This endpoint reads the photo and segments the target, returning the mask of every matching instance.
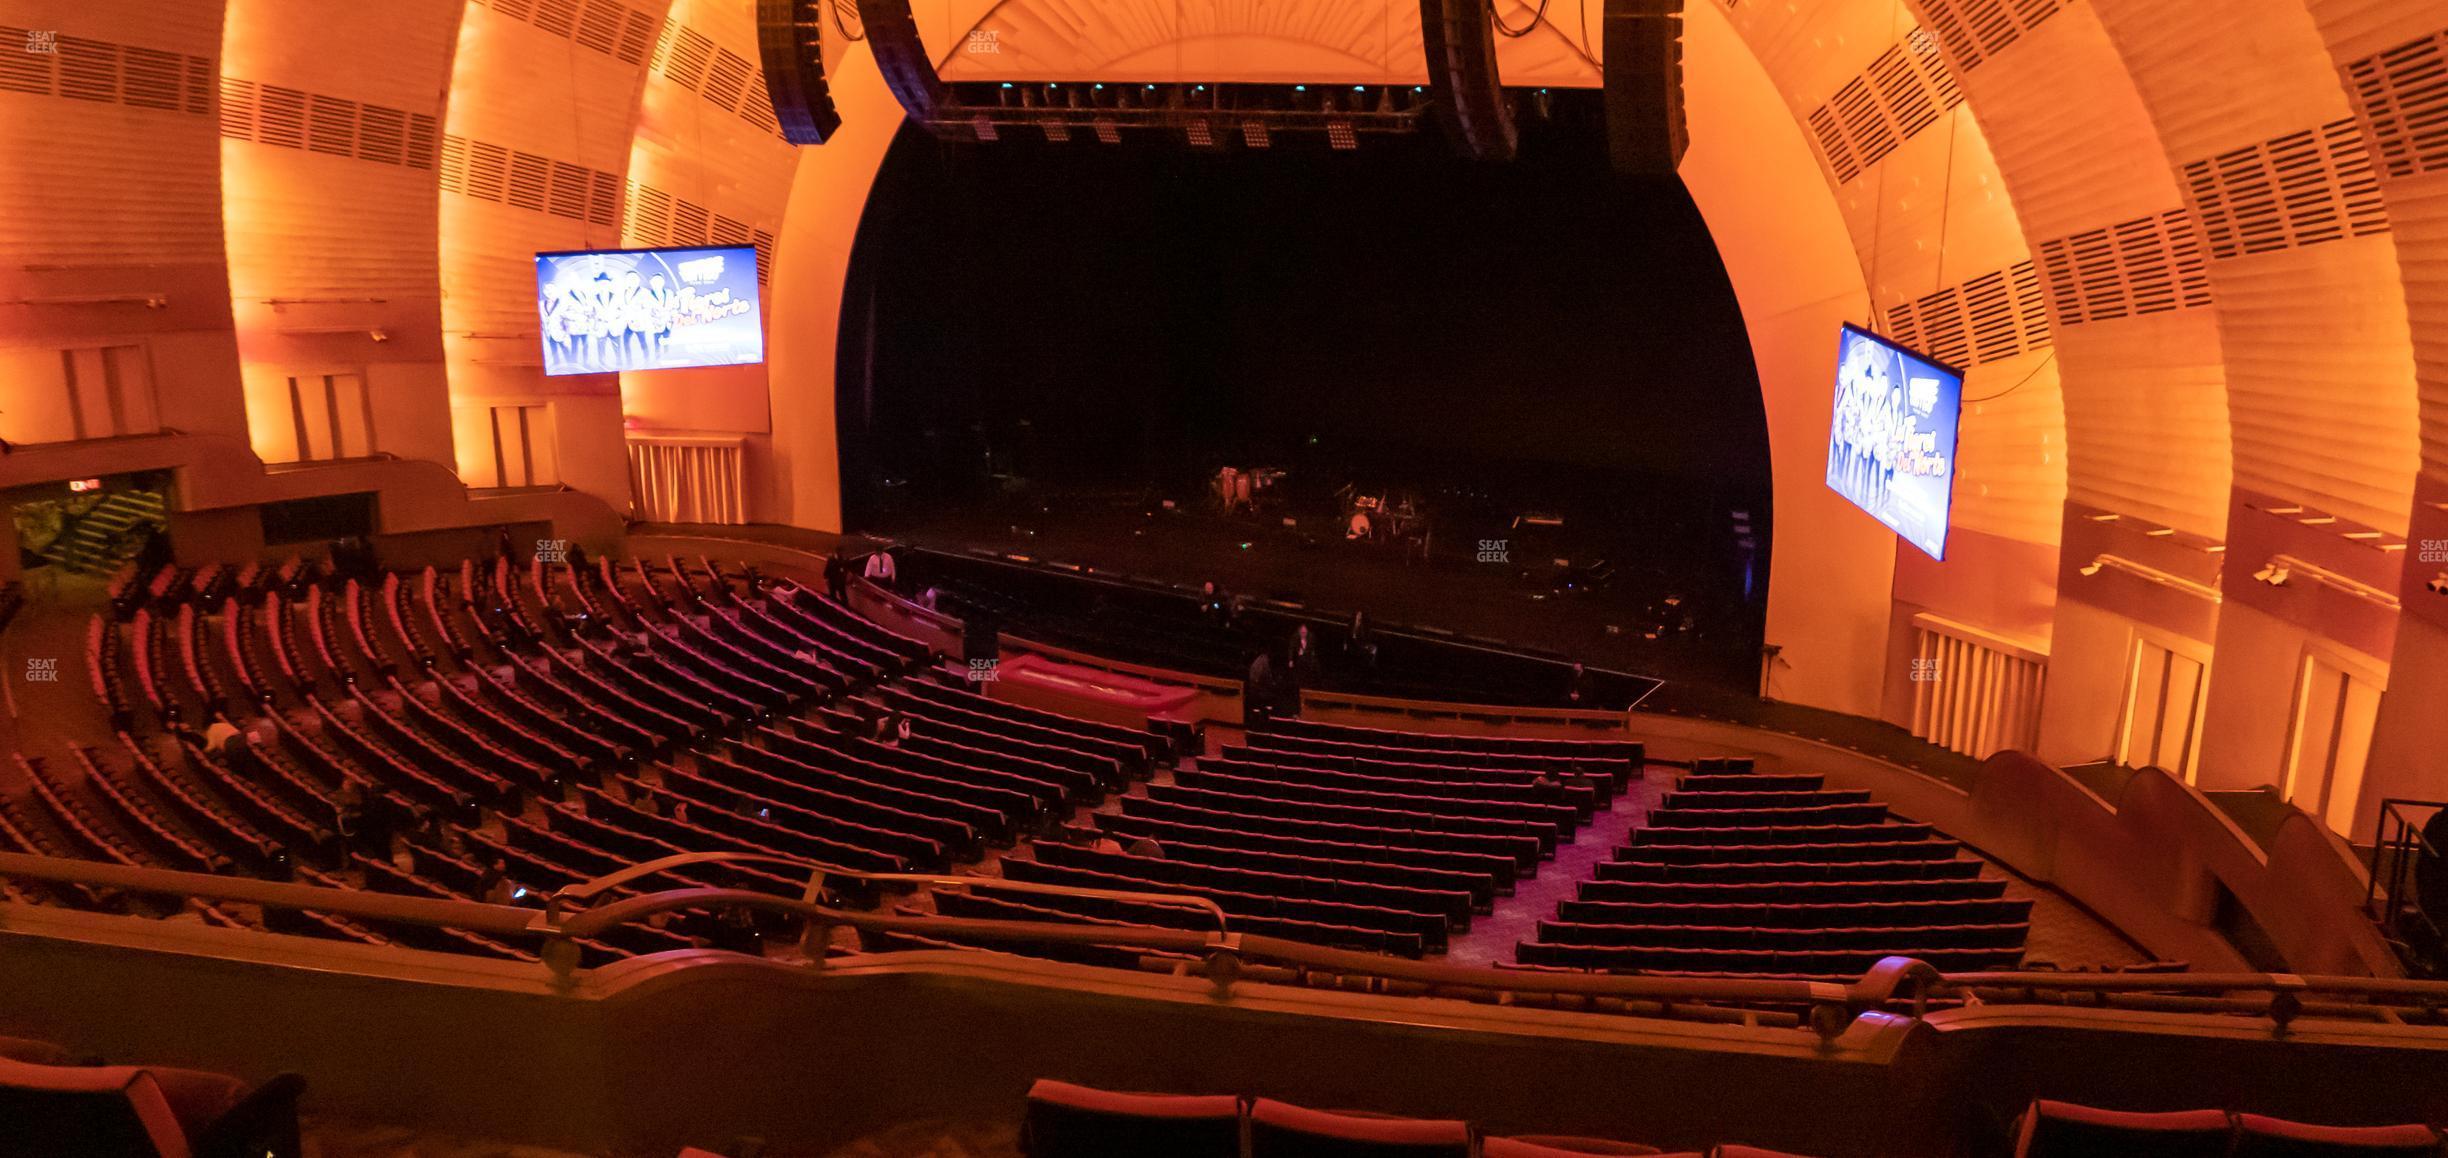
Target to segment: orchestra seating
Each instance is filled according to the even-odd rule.
[[[2019,962],[2030,928],[2031,901],[2005,898],[2005,880],[1983,877],[1981,862],[1960,856],[1960,846],[1925,825],[1894,818],[1865,792],[1826,789],[1818,776],[1757,773],[1744,765],[1717,764],[1687,773],[1623,844],[1516,951],[1524,965],[1627,971],[1851,977],[1889,955],[1912,956],[1952,972],[2010,968]]]
[[[2167,1112],[2114,1111],[2049,1100],[2035,1100],[2017,1122],[2015,1158],[2311,1158],[2435,1158],[2448,1152],[2438,1128],[2425,1124],[2344,1127],[2303,1123],[2256,1114],[2209,1109]]]
[[[937,871],[1021,839],[1173,757],[1165,738],[1015,706],[921,677],[939,657],[813,591],[697,560],[526,562],[497,558],[414,572],[351,572],[317,561],[122,572],[86,632],[86,661],[115,742],[59,744],[71,764],[17,754],[26,794],[0,800],[0,850],[540,907],[549,892],[659,857],[709,851],[759,854],[872,872]],[[184,911],[208,923],[533,961],[532,950],[453,930],[197,903]],[[667,929],[633,925],[581,946],[589,963],[702,943],[753,944],[695,913]],[[787,865],[697,864],[614,894],[678,885],[736,887],[797,896],[804,884]],[[159,916],[159,903],[102,890],[10,882],[8,897]],[[871,740],[872,716],[905,712],[908,739]],[[834,881],[845,900],[873,902],[854,882]]]
[[[1308,1108],[1268,1098],[1244,1099],[1234,1095],[1170,1095],[1108,1091],[1042,1078],[1030,1088],[1020,1141],[1027,1158],[1119,1158],[1126,1155],[1162,1155],[1195,1158],[1584,1158],[1595,1155],[1657,1155],[1662,1151],[1652,1146],[1601,1139],[1556,1136],[1482,1137],[1469,1122]],[[1772,1152],[1725,1144],[1708,1152],[1716,1158],[1780,1158]],[[1697,1151],[1671,1158],[1700,1158]]]
[[[1120,800],[1115,810],[1093,814],[1077,836],[1095,845],[1036,841],[1032,857],[1002,860],[1005,878],[1043,884],[1198,896],[1223,908],[1237,928],[1334,947],[1414,956],[1443,950],[1449,936],[1489,911],[1628,782],[1640,753],[1637,745],[1500,752],[1435,750],[1351,739],[1312,739],[1288,731],[1257,733]],[[1095,904],[1035,895],[1019,900],[944,895],[938,902],[947,911],[1020,920],[1092,917],[1178,928],[1211,928],[1206,914],[1171,906]]]
[[[929,649],[796,582],[679,558],[516,562],[499,557],[395,573],[303,560],[123,573],[86,629],[89,672],[114,730],[108,745],[66,744],[64,759],[19,756],[27,794],[0,802],[0,849],[537,907],[551,893],[657,858],[712,851],[777,858],[690,866],[613,893],[689,884],[799,894],[798,863],[878,873],[937,873],[997,852],[1000,880],[1200,899],[1221,908],[1236,931],[1411,959],[1436,954],[1516,891],[1649,767],[1640,741],[1448,735],[1282,718],[1186,763],[1164,733],[1073,718],[981,694]],[[1757,773],[1745,759],[1702,760],[1515,954],[1522,965],[1639,971],[1856,976],[1883,955],[1904,953],[1955,971],[2013,965],[2031,912],[1930,826],[1896,819],[1864,792],[1827,790],[1816,776]],[[984,877],[908,913],[1117,926],[1111,944],[980,943],[964,946],[1129,967],[1152,956],[1129,946],[1128,926],[1212,930],[1213,912],[1178,902],[997,889]],[[209,923],[532,961],[535,947],[401,923],[194,903],[184,913]],[[667,926],[628,926],[581,945],[586,963],[703,944],[752,948],[774,919],[749,928],[688,913]],[[161,903],[105,890],[12,884],[10,894],[106,911],[160,915]],[[957,937],[863,934],[868,948],[964,947]],[[840,900],[877,904],[881,891],[835,873]],[[880,736],[877,719],[906,720],[907,735]]]
[[[0,1038],[0,1158],[53,1158],[64,1155],[192,1155],[199,1158],[295,1158],[302,1153],[297,1103],[305,1083],[295,1074],[284,1074],[251,1088],[237,1078],[205,1071],[140,1065],[74,1064],[53,1046],[21,1039]]]

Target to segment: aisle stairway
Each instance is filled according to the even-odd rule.
[[[102,576],[113,573],[142,550],[148,536],[139,532],[148,527],[158,530],[166,521],[166,506],[160,493],[145,491],[111,492],[84,515],[75,516],[39,555],[73,573]]]

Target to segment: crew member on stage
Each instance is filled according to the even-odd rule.
[[[1317,683],[1323,675],[1323,662],[1314,632],[1308,624],[1301,624],[1292,637],[1289,671],[1296,686],[1311,686]]]
[[[1343,646],[1345,668],[1353,672],[1372,672],[1376,665],[1378,650],[1371,626],[1364,612],[1355,611],[1348,626]]]

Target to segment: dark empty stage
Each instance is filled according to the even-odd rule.
[[[1482,554],[1477,541],[1437,542],[1425,564],[1391,543],[1346,542],[1339,519],[1305,516],[1287,527],[1279,514],[1227,516],[1211,510],[1163,510],[1160,503],[1068,503],[1060,510],[1014,503],[995,509],[939,510],[920,514],[876,533],[949,553],[987,549],[1191,588],[1209,579],[1250,600],[1284,600],[1339,617],[1363,610],[1382,627],[1434,627],[1526,650],[1551,652],[1602,667],[1731,692],[1749,692],[1756,686],[1757,645],[1699,621],[1684,629],[1685,609],[1699,598],[1623,573],[1592,588],[1559,590],[1549,560],[1528,558],[1533,545],[1518,539]],[[1681,595],[1681,605],[1665,605],[1660,593]]]

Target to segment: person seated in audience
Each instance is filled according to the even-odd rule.
[[[361,783],[353,778],[343,781],[333,798],[336,819],[335,830],[344,838],[355,838],[364,832],[366,815],[366,795]]]
[[[877,718],[871,739],[888,747],[898,747],[911,735],[911,724],[906,714],[898,710],[892,710]]]
[[[1141,837],[1132,841],[1126,850],[1131,856],[1155,859],[1163,859],[1165,855],[1163,848],[1157,841],[1148,837]]]
[[[920,606],[931,611],[939,609],[940,597],[940,590],[937,586],[929,585],[918,596],[917,601]]]
[[[1562,803],[1565,795],[1563,783],[1546,770],[1540,770],[1531,783],[1534,790],[1544,802],[1554,804]]]
[[[482,901],[494,904],[507,904],[510,899],[511,886],[507,878],[507,862],[499,857],[486,857],[476,883],[476,895]]]
[[[238,729],[224,717],[216,716],[206,729],[203,736],[206,752],[217,754],[226,751],[231,741],[236,739],[241,735]]]

